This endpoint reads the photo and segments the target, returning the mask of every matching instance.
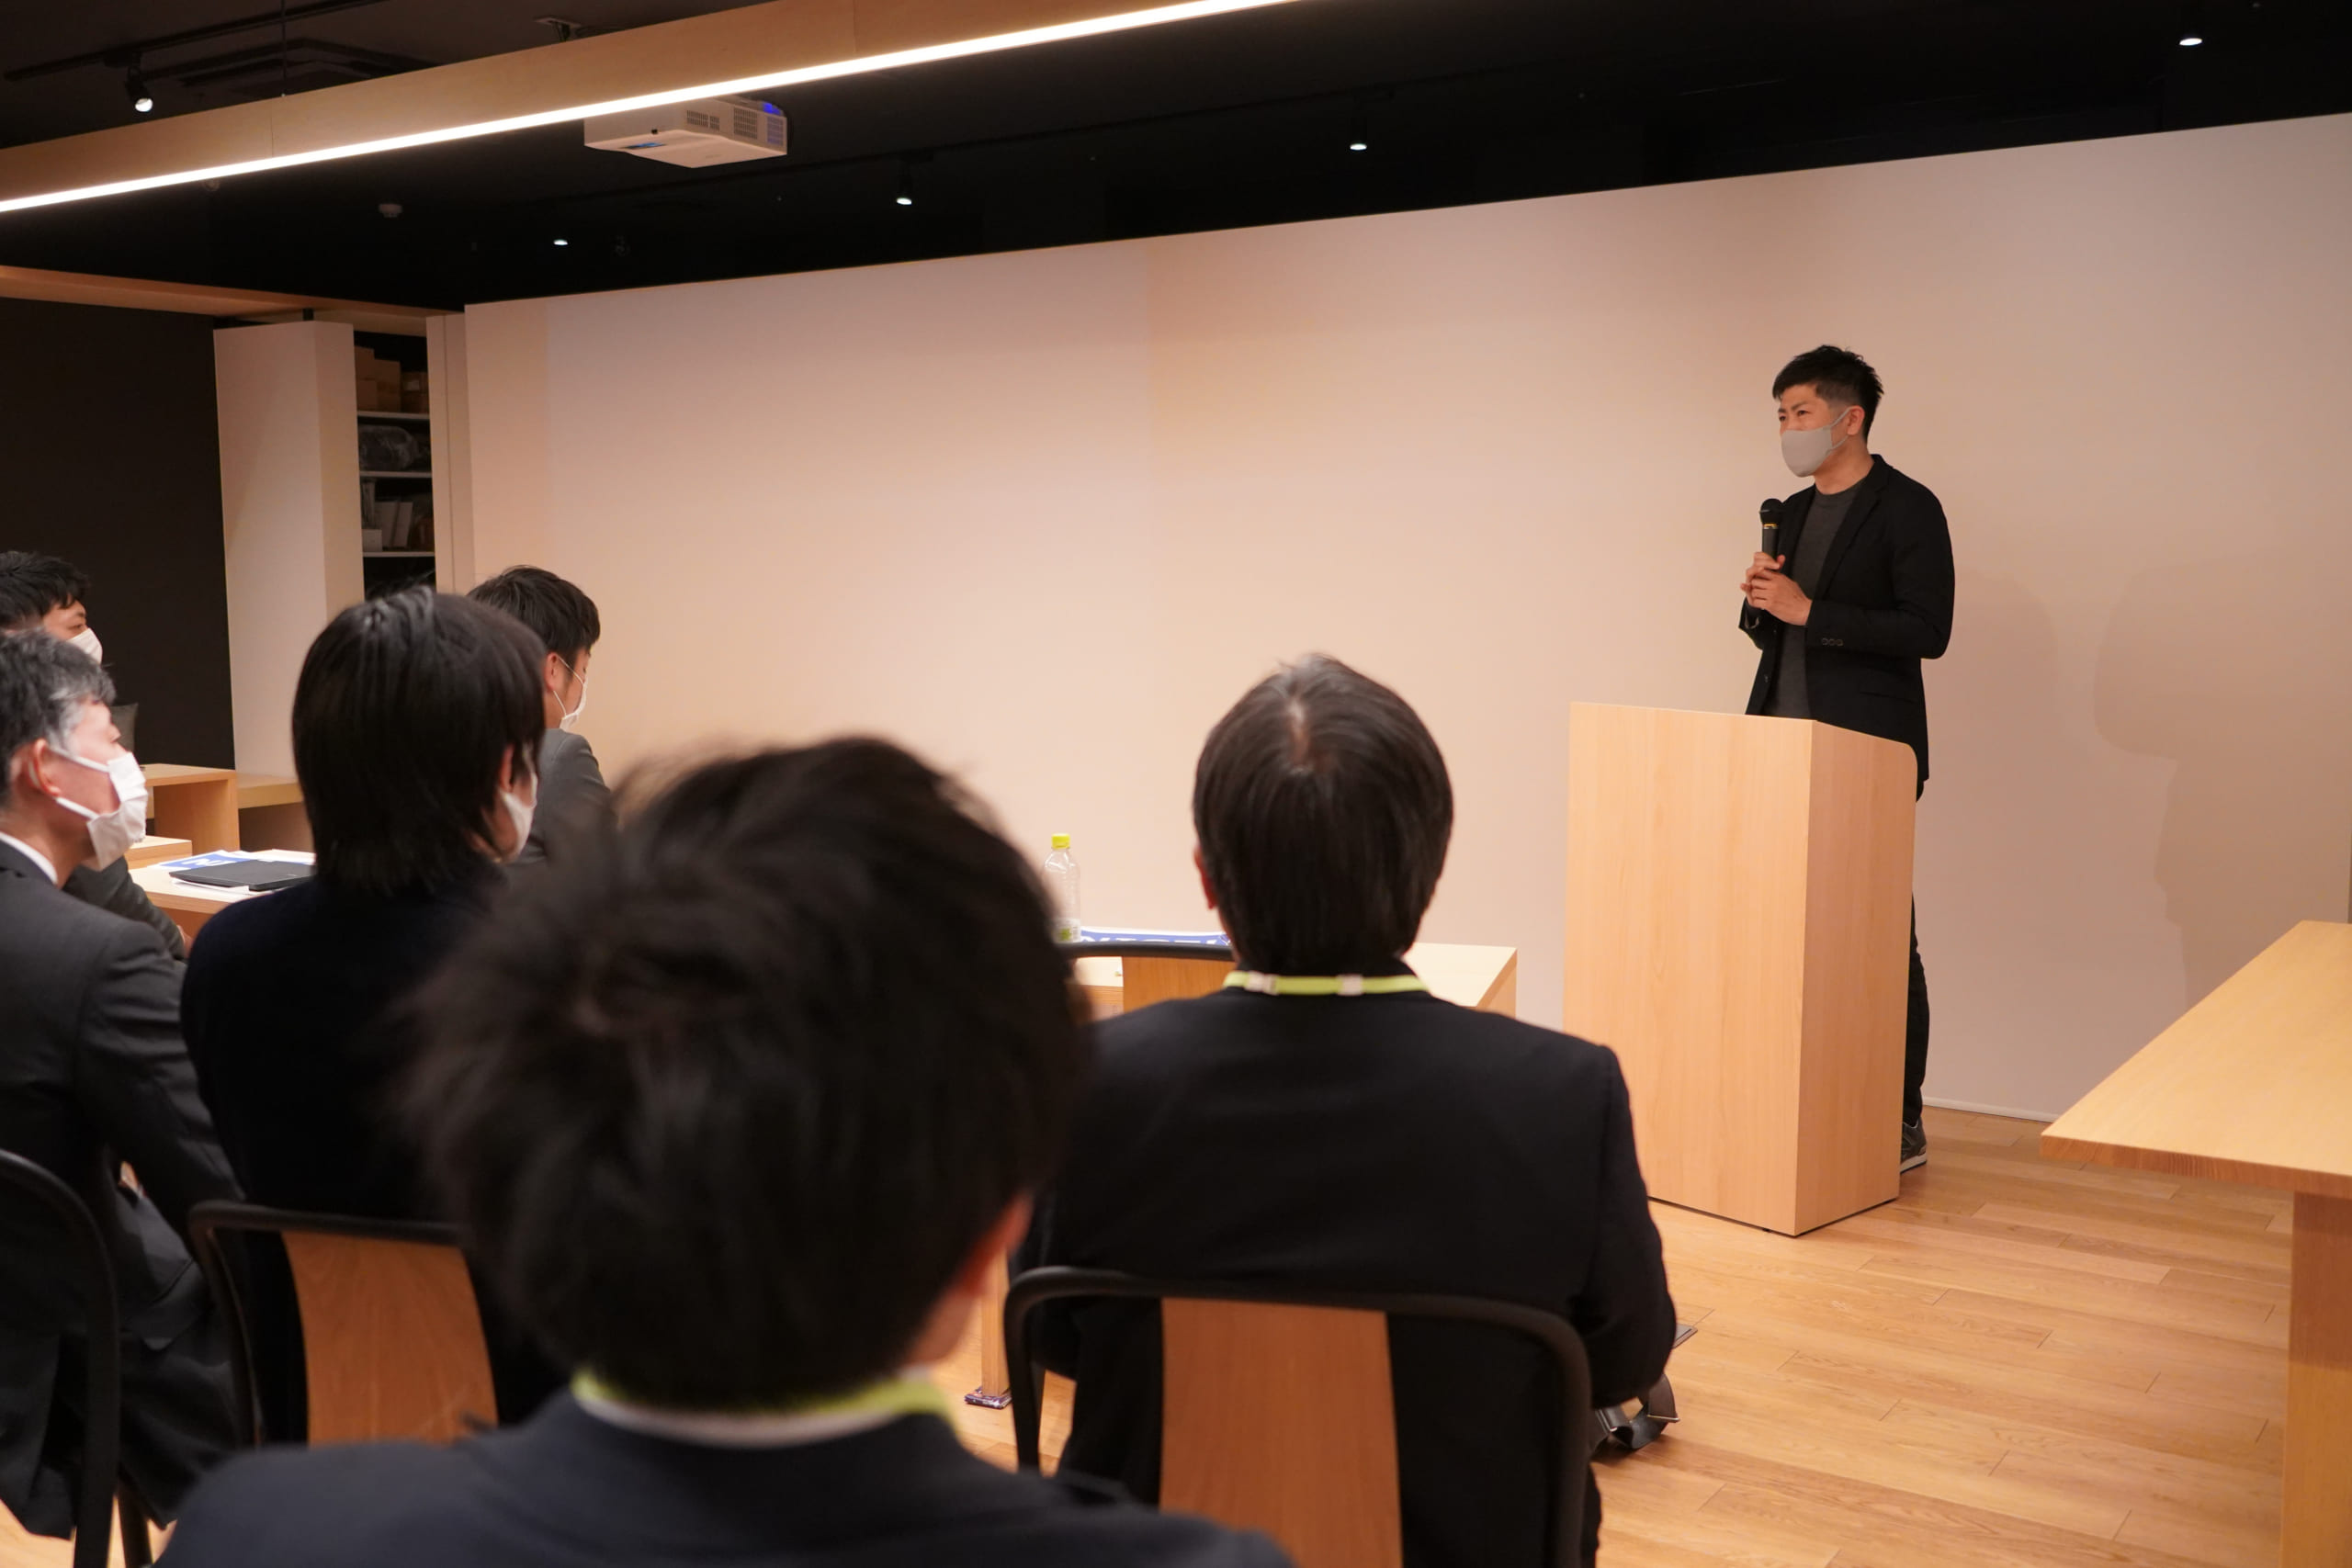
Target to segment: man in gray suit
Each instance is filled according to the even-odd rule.
[[[612,798],[589,742],[573,728],[586,707],[589,662],[602,628],[594,601],[574,584],[541,568],[524,566],[509,569],[472,589],[469,598],[512,615],[537,637],[543,647],[542,673],[547,728],[538,758],[538,794],[532,831],[516,863],[528,863],[561,854],[565,840],[581,834],[610,834],[616,822]]]
[[[196,1201],[238,1196],[178,1029],[181,973],[152,930],[83,903],[62,890],[69,873],[85,860],[118,861],[143,818],[144,786],[108,716],[111,682],[83,652],[38,631],[0,637],[0,1145],[43,1167],[76,1190],[108,1240],[121,1316],[123,1468],[151,1508],[168,1519],[188,1485],[234,1444],[227,1348],[201,1277],[184,1246],[187,1212]],[[0,1269],[10,1307],[0,1325],[0,1497],[32,1531],[63,1537],[71,1530],[80,1458],[84,1315],[55,1233],[26,1223],[20,1204],[0,1211]],[[121,1179],[125,1160],[137,1173],[137,1189]]]
[[[86,576],[72,564],[58,558],[24,551],[0,552],[0,633],[38,630],[81,650],[95,662],[103,660],[102,646],[89,624],[84,602],[88,587]],[[177,925],[153,904],[130,876],[128,861],[117,861],[102,869],[77,864],[68,874],[64,891],[85,902],[127,919],[141,921],[155,931],[172,959],[185,961],[185,941]],[[129,708],[119,713],[128,741]]]

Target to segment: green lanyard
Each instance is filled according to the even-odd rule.
[[[924,1377],[893,1377],[834,1398],[775,1408],[683,1413],[761,1417],[820,1417],[872,1414],[878,1416],[931,1415],[952,1422],[949,1406],[933,1383]],[[575,1394],[602,1399],[608,1404],[628,1405],[636,1403],[584,1369],[576,1372],[571,1384]]]
[[[1225,978],[1224,987],[1266,995],[1325,997],[1376,996],[1429,991],[1430,987],[1423,978],[1412,974],[1374,976],[1353,975],[1329,976],[1294,976],[1235,970]]]

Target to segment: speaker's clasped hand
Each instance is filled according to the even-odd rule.
[[[1808,621],[1812,601],[1783,570],[1786,556],[1769,556],[1758,551],[1742,581],[1742,591],[1749,604],[1789,625],[1803,626]]]

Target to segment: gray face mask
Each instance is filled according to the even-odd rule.
[[[1849,437],[1839,437],[1834,428],[1845,411],[1841,410],[1829,424],[1808,430],[1782,430],[1780,436],[1783,458],[1792,472],[1798,477],[1809,477],[1815,473],[1832,453],[1843,446]]]

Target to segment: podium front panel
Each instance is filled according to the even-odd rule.
[[[1572,713],[1564,1028],[1616,1050],[1625,1071],[1644,1172],[1654,1197],[1792,1235],[1896,1195],[1913,777],[1907,747],[1804,721],[1577,704]]]

